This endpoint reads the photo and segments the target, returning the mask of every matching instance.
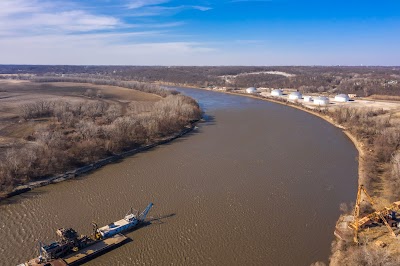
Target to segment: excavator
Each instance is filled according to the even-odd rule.
[[[362,192],[365,194],[366,198],[369,202],[375,209],[375,203],[371,196],[367,192],[363,185],[360,185],[358,189],[357,198],[354,210],[354,221],[348,225],[354,231],[354,235],[353,239],[355,243],[359,244],[359,232],[360,228],[372,222],[383,223],[387,228],[390,234],[394,237],[396,237],[396,235],[392,228],[394,226],[398,227],[399,223],[396,218],[396,214],[400,209],[400,201],[394,202],[390,207],[386,207],[380,210],[378,210],[364,217],[359,218],[360,212],[361,196]]]

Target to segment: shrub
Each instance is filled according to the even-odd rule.
[[[73,167],[82,166],[96,161],[105,156],[152,142],[181,130],[192,121],[200,119],[201,111],[196,101],[186,96],[175,94],[170,94],[156,103],[149,112],[122,112],[121,106],[116,104],[108,104],[102,101],[80,102],[70,103],[62,101],[56,102],[39,101],[21,106],[21,116],[27,119],[38,117],[50,117],[50,124],[37,127],[36,131],[31,138],[31,143],[20,150],[13,148],[6,150],[3,160],[0,160],[0,191],[9,191],[13,186],[45,176],[65,171]]]

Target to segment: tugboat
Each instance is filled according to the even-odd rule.
[[[100,254],[108,251],[124,243],[128,238],[120,233],[129,231],[142,224],[153,205],[151,202],[140,215],[139,212],[133,213],[133,211],[128,212],[124,218],[120,220],[100,228],[98,228],[97,224],[93,222],[93,233],[89,236],[84,235],[78,236],[77,232],[71,228],[59,228],[56,232],[60,239],[48,245],[42,245],[40,242],[39,256],[17,266],[59,266],[78,265],[83,262],[93,258]]]

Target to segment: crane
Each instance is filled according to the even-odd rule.
[[[358,233],[360,226],[361,226],[370,220],[374,217],[378,216],[383,222],[388,229],[392,236],[396,237],[396,235],[388,223],[381,211],[376,211],[373,213],[361,219],[359,219],[360,209],[361,198],[361,194],[363,191],[371,205],[374,207],[375,203],[372,198],[367,192],[363,185],[360,185],[358,188],[357,199],[354,211],[354,221],[351,225],[351,226],[354,230],[354,242],[358,244],[359,243],[358,238]]]

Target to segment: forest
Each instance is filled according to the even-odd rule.
[[[363,97],[374,95],[383,95],[400,96],[400,67],[362,66],[278,66],[274,67],[248,66],[129,66],[57,66],[13,65],[0,65],[0,78],[26,79],[39,76],[87,78],[127,81],[133,81],[167,83],[204,87],[213,86],[240,88],[253,86],[257,87],[280,88],[297,89],[305,93],[314,92],[345,93],[353,93]],[[289,76],[279,75],[271,72],[282,72],[292,74]],[[227,81],[226,76],[234,77]]]

